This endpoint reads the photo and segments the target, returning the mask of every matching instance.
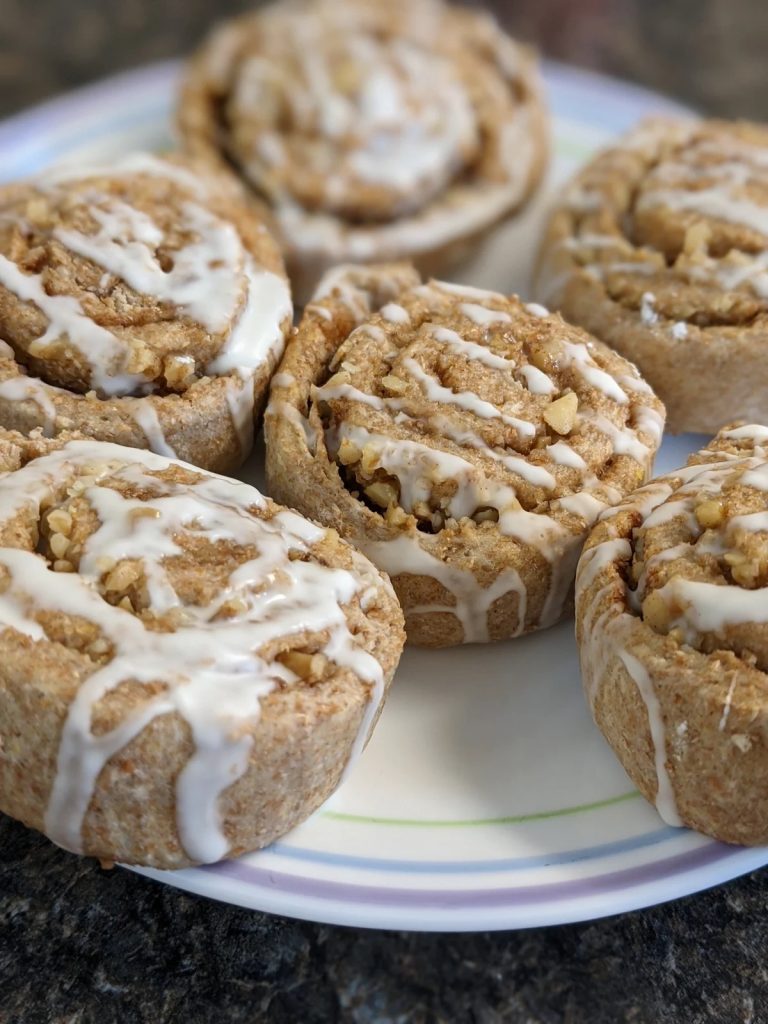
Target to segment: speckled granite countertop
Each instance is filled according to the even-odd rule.
[[[296,922],[220,905],[176,892],[119,869],[110,872],[66,854],[12,821],[0,816],[0,1024],[110,1024],[114,1022],[234,1022],[394,1024],[617,1024],[757,1024],[768,1021],[768,970],[767,871],[670,905],[589,924],[488,935],[423,935],[361,931]],[[768,118],[768,3],[758,0],[497,0],[496,10],[508,25],[558,58],[613,72],[671,93],[711,113]],[[121,0],[120,5],[97,0],[0,0],[0,112],[11,112],[55,92],[124,67],[181,53],[197,40],[212,17],[248,6],[231,0]]]

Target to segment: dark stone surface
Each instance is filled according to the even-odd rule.
[[[110,1024],[114,1022],[236,1022],[392,1024],[617,1024],[757,1024],[768,1021],[768,924],[765,919],[768,873],[763,872],[675,904],[594,923],[513,933],[444,936],[371,932],[288,921],[187,896],[119,869],[109,872],[66,854],[8,819],[0,817],[0,1024]],[[762,0],[497,0],[496,9],[507,24],[554,56],[620,74],[679,96],[710,112],[768,118],[768,5]],[[182,53],[196,41],[213,18],[248,5],[234,0],[121,0],[121,4],[94,0],[0,0],[0,111],[10,112],[55,92],[121,68]]]
[[[442,935],[365,931],[289,921],[188,896],[120,869],[109,871],[64,853],[16,823],[0,817],[0,1020],[5,1024],[121,1024],[128,1022],[271,1022],[275,1024],[461,1024],[757,1024],[768,1020],[766,873],[755,874],[711,892],[657,908],[587,924],[506,933]]]

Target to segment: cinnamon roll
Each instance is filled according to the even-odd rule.
[[[536,291],[540,298],[635,362],[667,406],[670,430],[712,433],[734,418],[764,418],[768,401],[768,362],[761,355],[768,341],[768,128],[741,122],[664,120],[642,122],[631,134],[595,158],[574,180],[552,216],[540,255]]]
[[[179,123],[183,141],[191,152],[231,167],[271,209],[286,251],[293,284],[300,299],[308,296],[324,270],[337,263],[412,258],[432,272],[466,253],[468,245],[525,202],[540,178],[546,158],[546,118],[536,60],[530,52],[510,39],[487,14],[442,4],[441,0],[291,0],[267,6],[218,28],[188,66],[180,98]]]
[[[0,789],[0,810],[43,832],[64,848],[108,860],[169,868],[214,861],[262,847],[306,817],[330,794],[369,736],[403,647],[402,616],[389,584],[365,558],[328,531],[279,506],[249,486],[144,451],[85,440],[27,438],[0,431]]]
[[[504,639],[554,624],[569,609],[576,559],[589,529],[600,512],[647,479],[663,428],[663,408],[632,365],[603,345],[540,307],[492,292],[436,281],[424,284],[409,265],[341,269],[329,274],[305,314],[273,381],[265,423],[269,489],[279,500],[338,530],[390,575],[405,612],[409,641],[434,646]]]
[[[576,587],[577,634],[585,689],[595,720],[635,784],[668,823],[690,827],[727,842],[750,844],[768,843],[768,519],[768,426],[728,426],[683,468],[657,479],[604,515],[588,540],[578,568]]]
[[[254,422],[292,321],[290,293],[281,258],[275,242],[231,179],[185,160],[135,154],[107,166],[55,168],[33,179],[0,188],[0,415],[0,425],[28,434],[38,427],[51,437],[65,430],[156,452],[220,471],[237,467],[252,449]]]

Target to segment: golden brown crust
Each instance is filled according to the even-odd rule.
[[[715,121],[683,121],[657,119],[642,123],[622,141],[597,156],[573,181],[551,218],[540,250],[536,290],[540,298],[635,362],[668,407],[669,430],[712,433],[736,417],[759,420],[764,414],[768,383],[768,366],[757,357],[768,341],[768,313],[764,254],[768,245],[768,131],[763,126]]]
[[[754,425],[730,425],[688,462],[687,467],[655,480],[605,516],[588,538],[579,566],[576,590],[577,634],[585,689],[596,721],[635,784],[671,824],[685,824],[724,841],[754,845],[768,841],[765,794],[768,790],[768,654],[763,593],[768,547],[768,428]]]
[[[374,568],[330,531],[319,530],[242,485],[153,456],[89,441],[50,440],[1,432],[0,471],[6,474],[0,510],[0,808],[70,848],[107,860],[171,868],[263,847],[307,816],[334,790],[349,759],[373,727],[403,647],[402,615],[390,587]],[[258,614],[260,594],[278,584],[283,603],[303,599],[292,587],[318,588],[298,627],[277,613],[270,628]],[[183,780],[201,756],[206,769],[188,801]],[[249,675],[227,676],[228,657],[254,661]],[[246,760],[229,762],[244,741]],[[202,644],[199,663],[185,651]],[[202,528],[207,516],[216,529],[215,537]],[[88,771],[95,757],[98,771],[89,784]],[[226,780],[210,792],[210,777]],[[135,529],[145,538],[130,548]],[[144,674],[142,646],[149,650]]]
[[[265,424],[269,488],[280,500],[339,530],[389,573],[405,610],[409,641],[432,646],[500,639],[550,625],[567,610],[574,563],[583,538],[598,512],[646,479],[661,433],[663,409],[631,365],[574,327],[516,299],[437,281],[423,284],[409,265],[341,269],[329,275],[306,312],[273,382]]]
[[[220,167],[229,166],[250,185],[258,202],[270,205],[283,240],[295,293],[303,302],[326,269],[340,262],[412,258],[423,271],[433,273],[460,259],[466,247],[526,201],[541,176],[547,153],[545,108],[534,55],[508,38],[488,16],[433,0],[398,0],[383,6],[375,0],[297,0],[270,5],[219,27],[189,64],[181,92],[178,121],[185,146]]]
[[[250,451],[253,417],[263,405],[268,382],[290,325],[291,311],[284,270],[276,244],[229,176],[212,175],[209,169],[190,160],[133,155],[108,166],[55,171],[0,189],[0,333],[7,344],[0,346],[0,424],[27,433],[40,426],[49,435],[69,430],[134,447],[149,447],[210,469],[231,469],[240,464]],[[237,366],[232,347],[242,322],[263,350],[245,366]],[[264,302],[263,339],[260,343],[250,296],[255,278],[275,282]]]

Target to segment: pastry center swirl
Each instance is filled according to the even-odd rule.
[[[324,554],[325,531],[287,510],[278,510],[249,485],[195,471],[150,454],[92,442],[72,442],[8,475],[0,501],[0,595],[0,622],[77,666],[79,684],[70,704],[59,750],[59,766],[48,806],[45,829],[57,842],[74,851],[80,848],[81,828],[99,772],[109,759],[160,715],[177,714],[187,724],[196,748],[176,784],[180,840],[191,859],[209,861],[225,856],[228,844],[218,825],[217,797],[246,771],[261,701],[285,686],[318,684],[339,669],[348,669],[369,686],[374,707],[384,689],[381,668],[357,635],[364,627],[361,600],[372,606],[380,579],[369,569],[346,570]]]
[[[0,211],[0,289],[4,294],[1,311],[3,336],[21,363],[44,383],[82,393],[95,390],[101,397],[184,391],[203,376],[237,371],[245,376],[281,342],[280,323],[291,312],[288,288],[279,276],[256,265],[234,225],[213,211],[205,183],[180,166],[140,154],[109,168],[79,172],[53,171],[32,182],[6,189]]]
[[[313,393],[329,453],[348,489],[396,525],[412,515],[421,530],[435,533],[466,521],[479,525],[499,522],[503,531],[532,538],[555,512],[589,518],[617,496],[608,479],[617,459],[629,456],[638,482],[647,468],[661,422],[647,387],[624,362],[594,348],[585,335],[568,336],[561,322],[499,295],[435,282],[402,295],[353,331],[334,356],[329,377]]]
[[[600,279],[609,297],[624,306],[640,312],[644,323],[649,326],[671,320],[681,332],[687,323],[699,326],[748,324],[767,313],[768,291],[768,134],[748,126],[725,127],[714,124],[676,129],[652,123],[638,129],[625,146],[599,157],[567,200],[574,217],[574,237],[567,242],[578,263]]]
[[[366,220],[386,219],[412,211],[429,201],[452,178],[474,160],[479,143],[479,130],[466,88],[454,65],[439,55],[406,39],[383,39],[360,29],[344,34],[321,23],[313,30],[303,21],[292,31],[267,32],[270,60],[250,56],[241,66],[228,107],[233,151],[256,185],[277,198],[290,196],[309,210],[321,210],[353,219],[365,211]]]

